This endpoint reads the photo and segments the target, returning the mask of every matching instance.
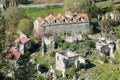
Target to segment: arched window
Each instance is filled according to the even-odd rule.
[[[65,23],[65,19],[64,18],[62,22]]]
[[[77,20],[80,21],[81,21],[81,17]]]
[[[73,18],[71,18],[71,22],[73,22]]]
[[[57,22],[57,20],[54,20],[55,25]]]

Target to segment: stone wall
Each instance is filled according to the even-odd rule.
[[[58,34],[59,33],[68,34],[66,33],[71,33],[72,36],[73,34],[76,35],[81,34],[79,33],[86,34],[91,33],[91,29],[92,30],[90,26],[89,22],[79,22],[77,23],[70,23],[66,24],[68,23],[64,24],[58,24],[50,25],[46,27],[46,31],[50,31],[50,32]]]

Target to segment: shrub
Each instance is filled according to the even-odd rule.
[[[56,54],[53,50],[50,54],[51,57],[55,57],[55,53]]]
[[[36,80],[44,80],[44,77],[40,75],[37,75]]]
[[[86,46],[87,46],[91,48],[95,48],[95,42],[93,41],[88,41],[90,40],[86,41],[85,42]]]
[[[66,42],[62,45],[61,49],[62,47],[62,50],[67,50],[65,49],[70,48],[70,43]]]

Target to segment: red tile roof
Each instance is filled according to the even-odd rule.
[[[71,11],[67,11],[65,14],[66,17],[70,17],[70,18],[74,16],[74,13]]]
[[[59,13],[56,17],[54,14],[50,14],[44,19],[40,18],[39,16],[38,21],[42,26],[43,24],[41,23],[45,22],[46,24],[50,24],[55,21],[55,23],[59,24],[60,23],[65,23],[72,22],[76,22],[80,21],[89,22],[89,18],[87,14],[81,13],[81,14],[74,12],[74,13],[71,11],[67,11],[64,15],[64,16],[61,14]]]
[[[12,50],[12,54],[13,54],[16,60],[18,60],[20,58],[21,54],[21,52],[16,50]]]
[[[88,15],[86,14],[79,14],[80,16],[84,18],[85,21],[89,21]]]
[[[20,58],[21,54],[21,52],[16,50],[11,50],[11,53],[7,55],[7,57],[5,58],[11,59],[13,56],[15,60],[18,60]]]
[[[22,37],[24,38],[19,38],[14,41],[16,43],[20,43],[24,44],[29,41],[31,40],[28,38],[26,38]]]
[[[66,18],[61,14],[59,13],[57,16],[58,21],[59,20],[62,20]]]
[[[48,22],[52,22],[52,21],[56,20],[56,17],[52,14],[48,14],[50,15],[46,17]]]

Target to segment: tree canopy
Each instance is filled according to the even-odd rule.
[[[24,18],[27,17],[23,9],[17,7],[13,7],[8,9],[7,10],[4,15],[5,22],[6,22],[8,26],[13,25],[17,26],[16,25],[18,24],[19,20]]]
[[[90,0],[67,0],[65,1],[66,3],[65,8],[67,11],[71,10],[70,11],[82,13],[87,13],[91,19],[91,17],[96,17],[98,12],[99,12],[98,8],[97,7],[92,5],[89,1]]]
[[[120,12],[120,6],[115,6],[114,9],[115,11]]]
[[[22,31],[23,33],[27,35],[31,34],[33,25],[32,20],[28,19],[24,18],[26,19],[21,19],[18,25],[18,29]]]

